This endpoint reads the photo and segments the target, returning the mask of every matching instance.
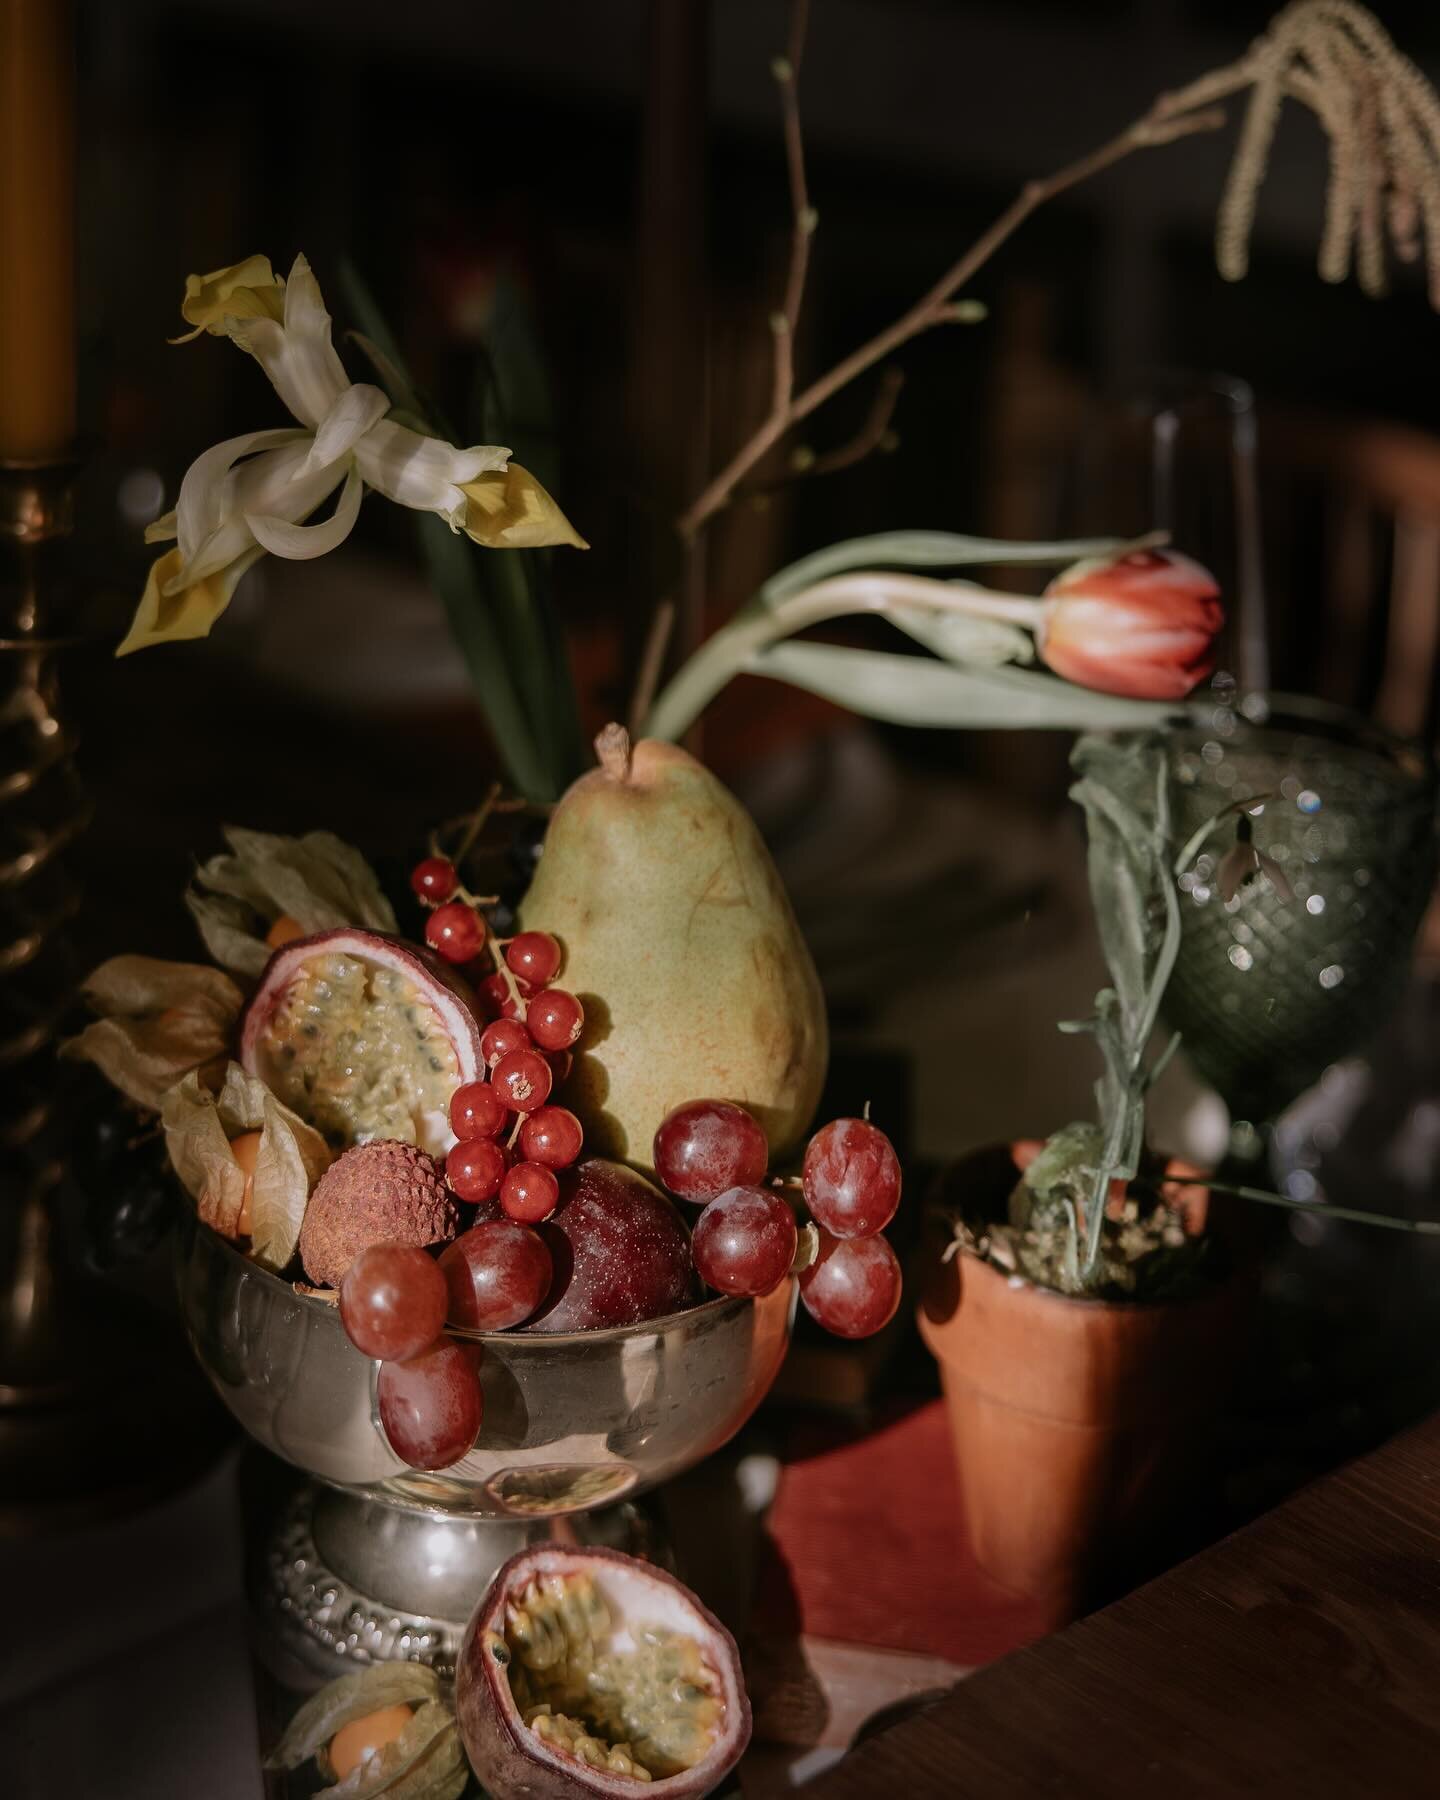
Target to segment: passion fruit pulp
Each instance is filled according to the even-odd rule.
[[[639,1789],[659,1800],[695,1800],[711,1791],[742,1756],[750,1737],[751,1715],[734,1638],[686,1587],[661,1570],[615,1551],[538,1546],[523,1551],[503,1566],[470,1622],[459,1652],[456,1677],[456,1718],[473,1768],[493,1800],[561,1800],[632,1795]]]
[[[443,1154],[455,1141],[448,1119],[449,1100],[456,1088],[479,1078],[483,1070],[479,1025],[464,983],[434,955],[393,937],[357,928],[342,928],[285,943],[270,959],[240,1025],[240,1059],[247,1072],[262,1079],[286,1105],[322,1132],[335,1149],[380,1138],[412,1143],[433,1154]]]

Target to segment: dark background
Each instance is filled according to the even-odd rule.
[[[686,465],[715,468],[763,415],[770,381],[768,315],[781,296],[790,222],[772,59],[787,37],[784,0],[527,0],[527,4],[99,0],[81,10],[81,272],[85,465],[80,553],[102,630],[119,634],[145,578],[144,523],[171,503],[188,461],[223,436],[283,421],[260,369],[219,338],[171,348],[185,276],[263,250],[281,271],[304,249],[342,330],[341,260],[349,256],[379,296],[411,364],[471,441],[485,441],[466,416],[497,278],[514,280],[533,307],[554,391],[562,504],[594,548],[554,558],[555,588],[589,730],[625,710],[652,607],[673,575],[675,511],[697,486]],[[1224,132],[1141,154],[1039,212],[967,290],[990,310],[983,325],[943,327],[907,345],[892,445],[848,471],[736,501],[709,535],[704,617],[720,621],[781,564],[840,537],[905,526],[1031,538],[1150,524],[1135,493],[1099,508],[1076,472],[1104,461],[1107,421],[1154,367],[1228,371],[1258,394],[1276,682],[1369,706],[1381,681],[1397,499],[1365,492],[1366,572],[1350,596],[1364,629],[1338,652],[1327,592],[1342,497],[1365,486],[1344,456],[1326,467],[1315,448],[1398,427],[1440,517],[1440,335],[1415,270],[1399,268],[1382,302],[1315,276],[1327,147],[1312,117],[1287,106],[1259,207],[1249,279],[1231,285],[1213,267],[1214,217],[1242,108]],[[75,662],[70,678],[99,809],[86,873],[111,902],[81,916],[87,950],[186,950],[177,896],[190,855],[213,849],[218,819],[296,830],[324,823],[398,859],[485,789],[495,760],[402,511],[372,498],[343,550],[314,564],[263,559],[208,642]],[[1263,4],[815,0],[799,89],[819,228],[796,353],[802,382],[905,309],[1034,175],[1060,168],[1142,112],[1157,92],[1235,58],[1270,17]],[[959,776],[1043,832],[1064,806],[1066,745],[1059,737],[885,732],[885,754],[905,772]],[[761,770],[846,728],[842,714],[788,690],[742,678],[711,708],[704,753],[759,809]],[[822,452],[850,437],[869,408],[873,374],[824,407],[791,441]],[[1381,7],[1399,45],[1440,73],[1440,23],[1423,7]],[[1224,565],[1224,525],[1194,552]],[[1425,684],[1409,721],[1428,727],[1432,689]],[[783,452],[759,471],[767,484],[787,479]],[[1196,485],[1226,480],[1218,460]]]

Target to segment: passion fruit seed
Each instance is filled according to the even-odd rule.
[[[627,1650],[611,1648],[616,1622],[593,1576],[581,1573],[541,1575],[510,1596],[505,1607],[505,1643],[511,1654],[509,1685],[524,1722],[542,1740],[592,1766],[646,1780],[682,1773],[698,1764],[719,1737],[724,1711],[717,1680],[694,1638],[664,1626],[626,1621]]]
[[[589,1734],[583,1724],[553,1711],[548,1702],[525,1710],[524,1722],[543,1741],[565,1750],[591,1766],[634,1777],[643,1783],[649,1783],[654,1777],[636,1759],[629,1744],[608,1745],[601,1739]]]
[[[651,1565],[611,1549],[532,1544],[501,1567],[466,1629],[456,1660],[455,1711],[463,1746],[485,1791],[497,1800],[621,1799],[649,1777],[673,1800],[694,1800],[717,1789],[745,1752],[753,1725],[737,1646],[731,1634],[680,1581]]]
[[[451,1094],[481,1073],[479,1024],[455,978],[427,953],[380,933],[345,928],[284,945],[272,958],[242,1019],[238,1058],[248,1073],[262,1079],[281,1101],[322,1132],[335,1148],[381,1137],[417,1143],[427,1150],[444,1151],[452,1141],[447,1114]]]

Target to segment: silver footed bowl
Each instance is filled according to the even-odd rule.
[[[393,1454],[378,1423],[375,1364],[349,1343],[334,1305],[296,1293],[291,1284],[252,1263],[185,1208],[177,1233],[177,1275],[182,1316],[197,1358],[225,1404],[251,1439],[318,1480],[406,1510],[515,1522],[576,1514],[641,1492],[689,1468],[733,1436],[765,1397],[784,1359],[795,1307],[793,1279],[759,1301],[725,1297],[634,1326],[566,1334],[511,1333],[481,1335],[484,1417],[477,1445],[459,1462],[436,1474],[414,1470]]]

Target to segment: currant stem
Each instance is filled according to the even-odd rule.
[[[516,976],[510,968],[497,939],[487,937],[486,942],[495,970],[505,981],[509,996],[516,1008],[516,1018],[523,1023],[526,1015],[526,1004],[520,990]]]
[[[465,833],[457,850],[451,860],[459,868],[487,821],[502,793],[502,784],[496,780],[491,785],[482,803],[471,816]]]

